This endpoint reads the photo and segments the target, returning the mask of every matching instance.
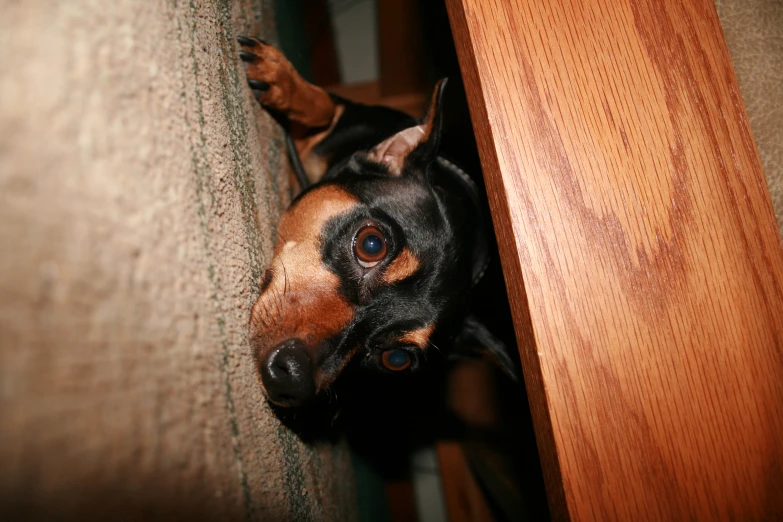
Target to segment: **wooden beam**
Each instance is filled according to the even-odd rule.
[[[371,105],[379,105],[389,107],[406,113],[414,117],[419,118],[425,115],[430,96],[430,91],[414,92],[383,97],[379,80],[359,83],[330,85],[324,88],[329,92],[356,102]]]
[[[462,448],[459,443],[451,441],[443,441],[438,443],[436,448],[438,456],[443,493],[448,515],[449,522],[494,522],[494,518],[483,493],[471,470]]]
[[[421,15],[417,0],[378,0],[377,5],[380,82],[382,97],[388,97],[428,91],[424,42],[421,21]]]
[[[447,0],[474,123],[501,252],[553,515],[560,520],[783,520],[783,251],[753,139],[712,0]]]

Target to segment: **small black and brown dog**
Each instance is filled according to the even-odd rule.
[[[455,437],[465,442],[474,462],[482,462],[494,469],[496,488],[509,494],[494,495],[514,520],[514,513],[546,513],[546,504],[524,392],[516,350],[506,351],[515,342],[498,260],[486,274],[495,246],[484,193],[464,171],[444,139],[442,110],[445,79],[437,83],[425,118],[421,121],[389,108],[358,104],[333,95],[303,80],[280,51],[258,38],[238,37],[248,80],[262,106],[282,124],[289,136],[292,162],[298,169],[302,190],[279,220],[276,252],[260,283],[260,295],[250,312],[250,337],[264,393],[280,418],[304,437],[303,425],[316,418],[333,428],[339,411],[343,425],[364,428],[345,432],[357,452],[398,463],[408,449],[437,437]],[[480,378],[456,383],[448,374],[454,359],[468,356],[492,360],[492,365],[477,374]],[[496,480],[505,476],[506,486]]]
[[[284,125],[294,141],[303,169],[312,186],[300,193],[279,221],[276,253],[261,282],[261,294],[253,308],[250,321],[251,336],[265,394],[271,403],[281,407],[301,407],[328,393],[343,372],[356,368],[379,375],[415,375],[457,352],[480,347],[514,376],[518,370],[505,348],[470,314],[470,291],[487,269],[487,222],[476,184],[459,167],[441,155],[443,80],[437,84],[424,122],[389,108],[357,104],[335,96],[303,80],[280,51],[258,39],[239,37],[249,85],[258,91],[258,101]]]

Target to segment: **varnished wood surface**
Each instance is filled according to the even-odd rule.
[[[506,275],[552,511],[559,520],[782,520],[783,508],[783,251],[742,101],[713,4],[708,0],[663,1],[643,0],[447,0],[470,103]]]
[[[449,522],[494,522],[494,518],[478,483],[472,472],[459,443],[450,441],[445,441],[437,444],[437,452],[444,498]]]
[[[352,84],[338,84],[325,87],[327,91],[355,102],[371,105],[380,105],[399,110],[417,118],[424,117],[431,93],[425,90],[389,96],[382,96],[382,87],[379,81],[372,81]]]
[[[380,78],[379,83],[383,97],[411,94],[428,90],[425,55],[423,54],[424,46],[420,8],[417,0],[377,0],[379,70]]]
[[[385,489],[388,502],[389,514],[392,522],[419,522],[414,488],[411,480],[389,480],[385,482]]]

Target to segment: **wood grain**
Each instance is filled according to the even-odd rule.
[[[418,92],[387,96],[382,96],[381,85],[379,81],[331,85],[324,88],[329,92],[356,102],[371,105],[380,105],[399,110],[417,118],[423,117],[430,101],[431,89],[425,89]]]
[[[388,502],[389,515],[392,522],[419,522],[414,488],[410,478],[403,480],[387,480],[385,483],[385,489]]]
[[[448,0],[450,16],[467,90],[499,242],[553,515],[560,520],[778,520],[783,518],[783,253],[757,154],[714,6],[710,0],[529,0]]]
[[[377,7],[380,86],[383,97],[388,97],[421,92],[429,90],[426,68],[426,60],[420,8],[417,0],[377,0]]]
[[[447,510],[449,522],[491,522],[495,520],[478,483],[471,470],[459,443],[450,441],[438,442],[436,448],[437,452],[444,498]]]

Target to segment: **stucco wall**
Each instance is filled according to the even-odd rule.
[[[0,400],[0,520],[37,519],[350,520],[356,517],[349,454],[344,446],[305,447],[273,418],[261,397],[246,338],[248,310],[257,294],[257,280],[273,248],[274,226],[289,196],[282,161],[282,136],[273,121],[261,112],[245,85],[234,42],[235,34],[251,33],[275,40],[271,1],[30,0],[0,1]]]
[[[783,234],[783,2],[779,0],[715,0],[716,5],[748,115],[764,172],[766,177],[781,234]]]

